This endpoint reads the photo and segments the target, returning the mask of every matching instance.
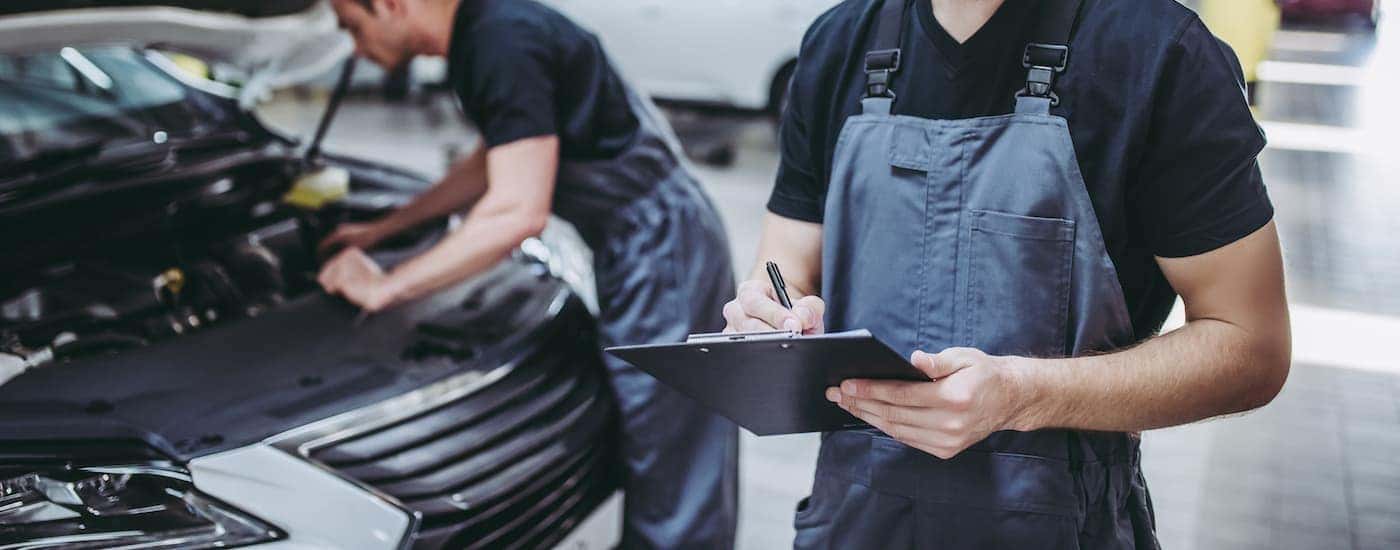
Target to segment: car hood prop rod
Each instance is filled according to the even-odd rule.
[[[319,165],[322,143],[337,112],[341,103],[349,88],[356,68],[357,58],[351,55],[343,65],[340,75],[329,99],[327,107],[320,120],[315,133],[303,157],[303,163],[308,167],[313,167]]]

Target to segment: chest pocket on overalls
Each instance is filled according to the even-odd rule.
[[[960,292],[963,342],[991,354],[1043,357],[1057,357],[1065,355],[1071,278],[1074,256],[1075,222],[1067,219],[1033,217],[986,210],[970,210],[959,248],[966,252],[968,271]]]

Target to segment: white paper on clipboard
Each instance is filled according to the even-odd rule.
[[[729,342],[743,342],[777,340],[798,339],[830,339],[853,338],[866,338],[873,337],[869,330],[856,330],[809,336],[793,331],[782,330],[739,333],[710,333],[690,335],[687,339],[686,343]]]

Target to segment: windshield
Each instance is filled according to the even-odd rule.
[[[41,164],[47,159],[112,143],[174,139],[197,136],[235,125],[238,113],[234,103],[190,89],[146,59],[147,53],[124,47],[91,47],[22,54],[0,54],[0,175],[28,164]]]

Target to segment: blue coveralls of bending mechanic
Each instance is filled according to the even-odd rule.
[[[459,96],[464,113],[479,127],[488,148],[543,134],[560,136],[561,162],[553,204],[555,213],[575,226],[594,252],[603,345],[682,342],[689,333],[714,332],[724,327],[719,307],[734,291],[732,264],[724,231],[715,208],[685,164],[667,122],[615,72],[596,38],[550,8],[530,1],[464,0],[457,14],[448,60],[450,83]],[[732,548],[737,520],[737,427],[626,363],[609,357],[607,364],[623,417],[623,450],[626,473],[623,548]]]

